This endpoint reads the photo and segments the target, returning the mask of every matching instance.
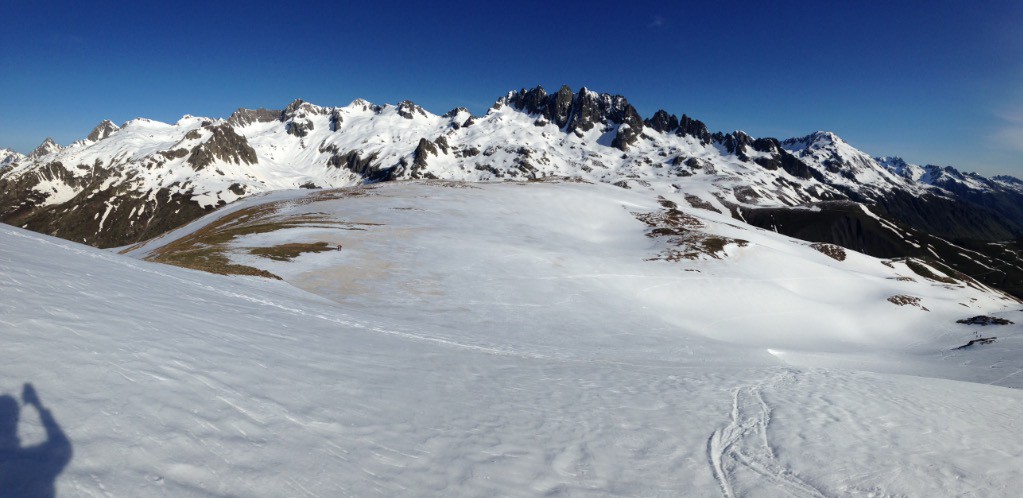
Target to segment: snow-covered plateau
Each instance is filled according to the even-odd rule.
[[[812,244],[745,224],[728,214],[673,201],[668,193],[578,181],[471,183],[433,180],[389,182],[335,190],[288,190],[248,196],[155,239],[117,250],[103,250],[0,224],[1,338],[0,427],[18,434],[0,434],[0,483],[10,489],[56,489],[58,496],[1013,496],[1023,485],[1023,338],[1021,302],[987,286],[914,259],[879,259],[827,244]],[[982,326],[956,322],[976,315],[1015,324]],[[155,261],[227,273],[260,274],[281,279],[205,273]]]

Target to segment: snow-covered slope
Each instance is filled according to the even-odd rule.
[[[3,171],[8,165],[25,160],[26,156],[7,148],[0,148],[0,174],[3,174]]]
[[[0,277],[6,283],[0,321],[7,357],[0,364],[0,391],[15,396],[30,382],[73,448],[73,457],[55,480],[59,496],[619,495],[764,496],[1005,495],[1023,484],[1015,464],[1023,455],[1023,391],[1000,386],[1023,386],[1019,328],[998,326],[996,342],[954,351],[983,329],[954,323],[955,319],[984,313],[1021,322],[1019,305],[981,287],[939,283],[916,276],[906,265],[847,252],[840,261],[788,237],[739,225],[726,216],[673,203],[641,191],[577,183],[469,184],[430,182],[379,185],[335,192],[290,191],[252,197],[131,251],[133,256],[153,255],[192,236],[224,246],[233,263],[258,266],[286,280],[216,276],[131,258],[0,225]],[[318,242],[344,247],[276,262],[252,250]],[[661,258],[698,235],[730,241],[691,258]],[[47,439],[33,408],[25,405],[19,426],[22,447]],[[60,457],[0,477],[20,486],[60,469]],[[888,302],[891,295],[918,297],[918,305]],[[59,443],[48,445],[49,456],[67,455]]]
[[[686,192],[726,212],[731,205],[749,208],[804,205],[823,200],[849,199],[872,203],[895,193],[913,197],[927,195],[956,198],[946,187],[910,174],[900,174],[825,131],[782,142],[767,138],[755,139],[742,132],[710,133],[701,121],[660,111],[644,121],[623,97],[564,87],[552,95],[540,88],[507,93],[482,117],[459,108],[437,116],[410,102],[380,106],[359,99],[345,107],[322,107],[297,100],[282,110],[239,110],[226,120],[186,116],[172,125],[139,118],[119,127],[105,120],[85,138],[63,149],[48,140],[28,157],[12,161],[0,180],[0,220],[104,248],[147,239],[239,198],[256,193],[300,187],[343,187],[368,181],[431,178],[464,181],[520,180],[565,176],[663,192]],[[1007,238],[1014,233],[1023,234],[1023,221],[1009,215],[998,230],[982,233]],[[984,192],[1004,190],[1008,182],[987,181]],[[905,210],[891,207],[897,217]]]

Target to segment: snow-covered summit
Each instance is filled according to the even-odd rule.
[[[1000,175],[992,177],[992,180],[1003,187],[1023,194],[1023,180],[1015,177],[1004,175]]]
[[[867,154],[851,146],[835,134],[827,131],[818,131],[807,136],[785,140],[782,145],[786,150],[808,163],[819,165],[819,170],[832,185],[839,185],[856,190],[864,190],[867,195],[882,195],[887,191],[894,189],[906,189],[916,192],[925,187],[906,181],[901,177],[892,173]]]
[[[966,190],[976,192],[997,192],[1006,187],[1010,188],[1021,181],[1017,178],[1006,176],[997,176],[989,179],[973,172],[964,172],[950,166],[924,165],[911,164],[898,157],[891,157],[887,156],[875,158],[881,165],[896,174],[920,184],[936,187],[952,192],[960,192]]]
[[[26,156],[11,149],[5,148],[0,148],[0,170],[4,169],[7,166],[25,159]]]

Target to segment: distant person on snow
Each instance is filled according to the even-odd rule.
[[[20,408],[19,404],[15,398],[9,395],[0,396],[0,496],[35,497],[51,498],[55,496],[55,480],[72,458],[72,449],[70,441],[55,420],[49,410],[43,407],[32,385],[25,383],[22,396],[24,404],[33,406],[38,413],[46,432],[47,440],[39,445],[21,448],[17,432]]]

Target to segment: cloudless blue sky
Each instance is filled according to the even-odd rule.
[[[90,1],[0,0],[0,144],[27,153],[49,135],[63,145],[84,137],[103,118],[120,123],[139,116],[172,123],[185,114],[225,117],[238,107],[281,108],[296,97],[321,105],[345,105],[358,96],[380,104],[410,99],[437,114],[461,105],[480,115],[506,91],[540,84],[553,91],[563,84],[623,95],[646,117],[660,108],[704,120],[712,130],[744,130],[755,136],[791,137],[821,129],[834,131],[856,147],[875,155],[900,155],[911,162],[950,165],[987,174],[1023,174],[1023,1],[710,2],[632,1],[597,2],[383,1],[282,2]]]

